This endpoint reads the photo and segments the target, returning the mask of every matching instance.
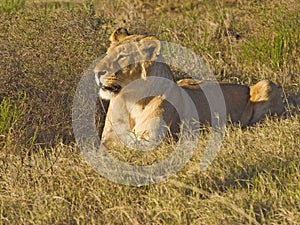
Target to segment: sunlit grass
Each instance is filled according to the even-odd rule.
[[[84,1],[74,4],[69,1],[34,1],[3,0],[0,3],[0,47],[0,148],[0,224],[297,224],[300,220],[300,155],[299,107],[297,103],[300,88],[299,15],[300,8],[298,1],[242,1],[172,1],[163,0],[155,2],[149,0],[117,1]],[[212,164],[204,171],[200,171],[200,162],[210,134],[208,130],[202,133],[197,147],[192,158],[181,170],[166,181],[148,186],[134,187],[113,183],[92,169],[80,153],[72,136],[71,113],[74,92],[81,77],[90,64],[106,50],[110,33],[118,26],[126,26],[130,32],[155,34],[161,39],[187,47],[202,57],[219,80],[243,84],[252,84],[261,79],[271,79],[284,89],[290,104],[286,118],[267,119],[264,123],[242,130],[239,126],[228,125],[221,148]],[[112,154],[121,160],[138,165],[150,164],[168,156],[170,146],[162,146],[159,150],[145,153],[111,150]]]

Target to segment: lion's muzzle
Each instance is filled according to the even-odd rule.
[[[109,92],[116,94],[118,94],[120,91],[122,87],[120,85],[116,84],[113,83],[106,79],[105,80],[105,75],[109,74],[108,73],[108,72],[104,70],[102,71],[95,71],[95,79],[97,84],[100,88],[100,93]]]

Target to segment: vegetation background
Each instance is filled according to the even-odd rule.
[[[68,1],[0,0],[0,224],[300,224],[300,122],[299,118],[300,82],[300,2],[296,0],[164,0]],[[192,159],[182,170],[165,182],[153,185],[140,187],[125,186],[113,183],[96,173],[84,160],[77,148],[72,134],[71,117],[71,108],[76,87],[83,73],[94,60],[105,52],[111,32],[118,26],[126,26],[130,32],[154,34],[162,40],[177,43],[190,49],[203,58],[220,81],[251,85],[264,78],[270,79],[280,86],[286,105],[286,118],[267,119],[264,124],[242,130],[238,127],[229,125],[220,152],[207,171],[199,171],[201,152],[206,143],[205,132]]]

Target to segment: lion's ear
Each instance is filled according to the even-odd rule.
[[[157,56],[160,55],[161,48],[161,44],[159,40],[157,38],[150,36],[151,37],[146,37],[142,39],[138,42],[138,49],[143,57],[143,60],[148,61],[152,61],[156,60]]]
[[[123,27],[115,29],[110,37],[110,40],[112,44],[119,42],[125,38],[130,35],[127,29],[125,28],[121,28]]]

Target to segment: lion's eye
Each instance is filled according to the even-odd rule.
[[[126,55],[119,55],[117,59],[117,61],[120,61],[125,59],[126,57]]]

